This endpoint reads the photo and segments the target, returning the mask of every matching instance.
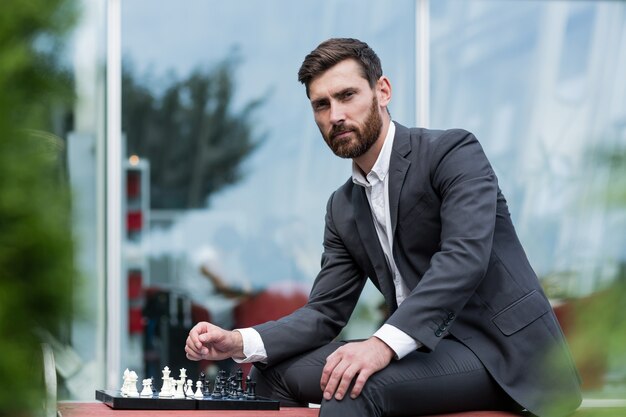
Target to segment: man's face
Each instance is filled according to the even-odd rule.
[[[382,125],[381,111],[375,92],[361,73],[359,65],[356,61],[349,59],[337,64],[312,81],[309,85],[309,94],[316,122],[325,141],[334,153],[343,158],[357,158],[367,152],[380,136]]]

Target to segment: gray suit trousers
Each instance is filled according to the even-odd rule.
[[[347,394],[343,400],[323,400],[320,382],[322,372],[327,356],[346,342],[334,342],[306,353],[294,357],[274,366],[261,369],[254,367],[250,375],[257,381],[257,394],[279,400],[282,406],[305,406],[309,403],[321,403],[320,417],[411,416],[474,410],[496,410],[521,411],[521,407],[510,398],[491,377],[474,353],[454,338],[445,337],[434,352],[416,351],[399,360],[394,360],[385,368],[369,378],[360,396],[353,400]]]

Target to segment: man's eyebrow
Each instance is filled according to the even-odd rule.
[[[346,93],[351,92],[358,92],[360,88],[356,87],[354,87],[350,86],[352,87],[347,87],[332,94],[333,99],[334,98],[339,98],[343,97]],[[327,97],[323,97],[319,98],[310,100],[311,104],[315,106],[315,105],[322,104],[328,101]]]
[[[333,94],[333,97],[341,97],[345,95],[346,93],[351,92],[357,92],[360,90],[356,87],[347,87]]]

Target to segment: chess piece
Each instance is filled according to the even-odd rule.
[[[190,379],[188,379],[185,387],[184,388],[185,397],[189,398],[193,398],[194,396],[193,385],[193,381]]]
[[[235,391],[236,397],[241,400],[244,396],[243,387],[243,372],[240,368],[236,373],[235,384]]]
[[[173,396],[172,389],[170,373],[169,367],[166,366],[163,370],[162,372],[163,374],[162,378],[163,382],[162,385],[161,390],[159,393],[159,397],[171,397]]]
[[[194,398],[199,399],[203,399],[204,397],[202,389],[202,384],[201,380],[198,380],[196,383],[196,387],[197,387],[196,391],[194,395]]]
[[[200,375],[200,379],[202,382],[202,392],[204,397],[206,397],[210,396],[210,392],[209,385],[206,374],[203,372],[201,372]]]
[[[123,374],[123,384],[120,390],[122,396],[127,396],[128,394],[129,382],[129,378],[130,372],[128,368],[126,368]]]
[[[127,395],[130,397],[139,397],[139,393],[137,389],[136,382],[137,384],[138,377],[135,371],[131,371],[129,375],[129,387],[127,391]]]
[[[247,387],[247,399],[250,400],[255,400],[256,398],[256,394],[255,390],[256,382],[254,381],[249,381]]]
[[[222,381],[220,375],[218,374],[215,379],[214,384],[214,389],[212,394],[211,395],[212,398],[222,398],[221,393],[222,385]]]
[[[174,381],[176,386],[175,392],[173,397],[179,399],[185,398],[185,394],[184,389],[185,389],[184,382],[185,382],[183,378]]]
[[[248,398],[249,391],[251,379],[250,375],[249,374],[246,378],[244,394],[244,398]]]
[[[153,379],[149,378],[147,379],[143,379],[142,382],[143,388],[140,394],[141,397],[152,397],[153,393],[152,388],[152,380]]]

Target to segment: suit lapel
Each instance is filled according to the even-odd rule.
[[[396,131],[390,160],[388,189],[389,193],[390,214],[392,229],[392,236],[395,236],[396,227],[398,222],[398,214],[400,195],[409,167],[411,162],[404,157],[411,151],[409,136],[409,130],[403,126],[396,123]]]
[[[387,304],[392,312],[397,308],[395,297],[395,291],[392,285],[392,281],[391,274],[376,232],[368,201],[363,187],[354,185],[352,191],[352,200],[354,208],[357,229],[368,258],[370,259],[378,280],[379,286]]]

